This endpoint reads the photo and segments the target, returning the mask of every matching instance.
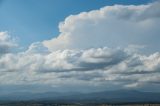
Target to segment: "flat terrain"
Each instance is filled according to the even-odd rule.
[[[139,104],[88,104],[74,103],[71,104],[67,103],[50,103],[44,102],[46,103],[40,102],[12,102],[8,103],[7,102],[3,103],[0,103],[0,106],[160,106],[160,104],[141,104],[143,103]]]

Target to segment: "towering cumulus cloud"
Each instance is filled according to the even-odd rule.
[[[60,88],[62,90],[66,90],[72,88],[86,89],[90,88],[90,90],[99,89],[109,89],[117,86],[120,88],[131,88],[144,89],[149,87],[152,85],[153,88],[160,87],[160,55],[159,51],[160,49],[159,45],[160,33],[160,2],[155,2],[150,4],[134,6],[136,5],[121,5],[107,6],[100,9],[69,16],[62,22],[59,25],[60,34],[55,38],[31,44],[27,51],[13,53],[9,50],[16,45],[15,41],[9,36],[7,32],[0,32],[0,85],[6,86],[9,85],[32,85],[36,86],[38,85],[56,87]],[[147,53],[140,53],[137,48],[144,47],[140,45],[144,45],[148,48]]]
[[[43,44],[51,50],[63,49],[70,48],[68,49],[83,48],[97,47],[110,46],[115,47],[119,45],[123,47],[129,44],[133,44],[146,45],[151,47],[156,50],[160,48],[156,46],[159,41],[159,37],[160,29],[159,31],[160,20],[159,22],[160,14],[160,4],[159,2],[155,2],[147,5],[142,5],[136,6],[132,5],[126,6],[120,5],[108,6],[104,7],[99,10],[95,10],[88,12],[83,12],[77,15],[71,15],[65,19],[65,21],[60,23],[59,25],[60,35],[56,38],[52,38],[54,39],[44,41]]]

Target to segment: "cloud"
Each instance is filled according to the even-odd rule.
[[[7,32],[0,32],[0,55],[7,53],[11,50],[10,49],[16,46],[18,45],[14,42],[14,39],[13,39],[9,36]]]
[[[64,21],[60,23],[59,27],[60,33],[58,37],[50,40],[46,40],[42,42],[35,42],[29,46],[27,50],[22,52],[13,53],[11,49],[16,46],[15,41],[5,32],[0,32],[0,85],[47,85],[55,87],[64,90],[63,88],[68,89],[73,89],[79,87],[79,89],[84,88],[84,89],[91,88],[95,90],[100,88],[104,89],[108,88],[111,89],[118,86],[120,88],[141,88],[148,87],[152,84],[159,86],[160,76],[160,54],[158,51],[160,48],[156,45],[160,43],[159,42],[160,13],[159,2],[156,2],[145,5],[141,5],[137,6],[131,5],[121,5],[107,6],[100,9],[69,16]],[[150,47],[152,52],[147,54],[141,53],[139,49],[143,48],[146,46]]]
[[[125,49],[115,48],[109,48],[105,47],[103,48],[93,48],[81,50],[60,50],[46,53],[28,52],[22,52],[15,54],[8,53],[4,55],[4,56],[0,58],[0,65],[1,69],[0,74],[0,82],[3,86],[3,84],[25,84],[23,85],[30,84],[47,84],[55,86],[65,86],[67,83],[67,86],[72,85],[82,86],[84,87],[87,83],[91,86],[97,86],[97,85],[105,87],[107,83],[110,87],[119,84],[120,87],[140,87],[147,84],[148,85],[151,83],[157,84],[159,80],[160,73],[159,68],[160,70],[160,53],[155,53],[148,56],[131,52],[126,51]],[[75,82],[71,83],[74,79]]]
[[[95,47],[95,48],[100,47],[108,46],[111,47],[116,47],[118,46],[125,47],[128,45],[135,44],[142,45],[146,45],[151,48],[152,48],[151,51],[156,51],[160,49],[157,45],[158,43],[159,45],[159,38],[160,29],[159,31],[160,23],[160,10],[160,4],[159,2],[150,3],[150,4],[134,6],[136,5],[121,5],[107,6],[100,9],[87,12],[83,12],[79,14],[75,15],[71,15],[67,17],[64,21],[59,24],[59,29],[60,33],[57,38],[54,38],[50,40],[46,40],[42,43],[51,51],[56,50],[62,49],[60,50],[69,49],[83,49]]]

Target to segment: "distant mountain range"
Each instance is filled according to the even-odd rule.
[[[31,100],[40,101],[47,101],[64,102],[77,102],[100,103],[128,103],[147,102],[145,103],[149,102],[160,103],[160,93],[150,92],[144,92],[132,90],[117,90],[115,91],[106,91],[100,92],[84,93],[70,92],[66,93],[54,92],[36,93],[22,92],[24,93],[14,92],[16,93],[6,94],[0,95],[0,101],[27,101]]]

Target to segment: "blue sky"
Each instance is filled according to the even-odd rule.
[[[68,1],[62,0],[13,0],[1,0],[0,9],[0,30],[3,31],[8,31],[12,36],[16,36],[20,39],[19,42],[21,45],[26,46],[36,41],[41,41],[45,39],[49,39],[58,36],[59,32],[58,27],[59,22],[64,21],[64,19],[68,16],[72,14],[77,14],[84,11],[88,11],[98,9],[108,5],[121,4],[127,5],[130,4],[134,5],[143,4],[153,1],[154,0],[93,0],[75,0],[66,0]]]

